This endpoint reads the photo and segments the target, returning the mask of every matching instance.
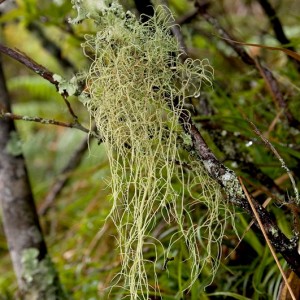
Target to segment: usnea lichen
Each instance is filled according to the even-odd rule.
[[[86,87],[81,99],[93,117],[104,143],[110,163],[111,170],[112,208],[110,215],[118,231],[118,242],[122,265],[122,269],[115,279],[115,285],[124,287],[132,299],[149,299],[149,293],[153,288],[157,293],[159,284],[156,272],[158,261],[167,261],[182,246],[188,254],[182,264],[190,266],[190,278],[181,289],[188,289],[196,280],[204,267],[214,275],[219,263],[220,245],[227,220],[231,215],[229,210],[223,202],[220,187],[205,173],[202,163],[198,161],[185,150],[186,146],[191,144],[191,139],[184,133],[180,124],[179,115],[190,113],[184,109],[184,103],[187,98],[199,95],[202,81],[210,85],[213,71],[207,60],[187,60],[181,62],[177,41],[170,35],[169,18],[162,7],[147,23],[141,25],[130,12],[125,13],[116,2],[103,8],[97,19],[98,32],[94,35],[87,35],[83,46],[84,52],[92,61],[86,80]],[[164,223],[165,228],[176,228],[169,237],[168,246],[151,233],[158,224]],[[198,207],[204,212],[200,221],[194,219],[190,213]],[[155,253],[154,258],[148,260],[146,251]],[[152,277],[152,285],[148,282]]]

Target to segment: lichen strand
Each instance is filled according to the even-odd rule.
[[[181,128],[178,116],[189,113],[183,109],[185,98],[199,95],[201,83],[211,84],[212,70],[207,60],[195,60],[187,59],[183,64],[180,60],[177,41],[169,34],[169,20],[162,8],[143,26],[129,13],[124,13],[117,4],[103,10],[101,18],[97,22],[99,29],[96,35],[87,35],[84,47],[85,53],[93,60],[87,77],[85,93],[81,98],[94,118],[98,129],[103,139],[110,163],[112,178],[111,182],[113,205],[110,215],[118,231],[118,242],[123,270],[115,277],[115,285],[123,287],[130,295],[131,299],[149,299],[150,290],[159,287],[158,277],[155,272],[158,260],[162,266],[166,258],[179,251],[184,244],[189,254],[183,264],[190,267],[190,278],[182,289],[188,289],[197,279],[204,266],[214,274],[218,265],[220,246],[227,220],[232,216],[229,210],[223,203],[220,188],[206,173],[201,163],[197,161],[184,150],[184,143],[191,143]],[[178,227],[178,232],[169,237],[169,245],[150,234],[158,223],[165,222],[165,229],[169,226]],[[200,222],[193,220],[190,211],[196,209],[206,207]],[[155,254],[150,262],[145,255],[153,250]],[[204,247],[201,250],[196,246],[200,244]],[[176,100],[176,106],[172,103]]]
[[[23,288],[22,293],[25,300],[36,300],[41,299],[54,300],[61,299],[59,300],[67,299],[64,293],[58,284],[56,286],[55,282],[57,281],[57,274],[49,256],[47,256],[41,260],[38,259],[39,251],[35,248],[29,248],[24,250],[22,254],[23,278]]]

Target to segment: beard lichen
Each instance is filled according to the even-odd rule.
[[[141,25],[130,12],[125,13],[119,5],[114,2],[103,10],[96,22],[99,31],[94,35],[87,35],[83,46],[84,52],[93,61],[86,75],[86,90],[80,97],[94,119],[105,146],[111,169],[112,208],[109,217],[113,220],[118,232],[117,238],[122,268],[116,276],[113,285],[122,287],[131,299],[149,299],[150,294],[159,293],[159,277],[156,273],[162,273],[179,250],[184,246],[186,255],[183,262],[178,259],[178,263],[189,267],[189,279],[178,288],[184,290],[190,288],[197,279],[205,266],[205,273],[214,275],[219,264],[220,246],[226,224],[232,214],[224,202],[219,185],[208,176],[202,164],[186,150],[191,145],[191,139],[183,131],[179,117],[190,113],[184,109],[185,100],[199,95],[201,83],[211,84],[213,70],[206,59],[181,61],[176,39],[170,35],[169,18],[162,8],[155,12],[155,16]],[[153,233],[158,224],[164,228],[173,228],[169,234],[168,243],[158,239],[159,235]],[[191,212],[198,209],[202,214],[200,220],[196,220]],[[152,252],[151,258],[147,257],[147,252]]]

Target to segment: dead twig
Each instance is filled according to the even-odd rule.
[[[281,266],[279,261],[273,248],[266,232],[263,224],[256,207],[248,192],[243,183],[242,179],[239,176],[239,180],[243,190],[250,205],[256,220],[262,232],[267,244],[278,267],[286,285],[293,300],[297,300],[296,299],[287,279]]]
[[[298,204],[300,203],[299,194],[296,184],[291,171],[289,169],[282,158],[278,152],[268,139],[265,137],[263,135],[253,122],[252,123],[249,119],[248,121],[249,123],[252,127],[255,134],[262,139],[262,140],[268,148],[272,151],[275,156],[279,161],[281,163],[281,167],[286,171],[290,179],[294,192],[295,196],[295,200],[293,202],[297,203]]]

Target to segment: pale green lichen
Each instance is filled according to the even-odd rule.
[[[184,145],[188,146],[192,146],[193,144],[191,136],[186,134],[187,133],[182,133],[183,143]]]
[[[28,248],[22,252],[22,256],[21,261],[23,269],[22,280],[23,278],[23,288],[22,292],[24,295],[24,299],[37,300],[43,299],[52,300],[60,300],[67,299],[58,282],[57,278],[57,274],[53,264],[48,255],[41,260],[38,259],[39,253],[38,249],[34,248]]]
[[[66,92],[68,95],[69,96],[75,95],[77,93],[78,89],[78,78],[75,76],[74,76],[69,80],[67,80],[63,78],[59,75],[54,73],[53,78],[57,83],[58,81],[58,90],[60,94],[62,94]]]
[[[113,0],[71,0],[72,5],[73,3],[73,8],[77,10],[77,17],[74,19],[69,19],[69,22],[73,24],[77,24],[78,23],[85,19],[92,18],[92,19],[96,19],[100,12],[106,9],[111,5],[112,1]]]
[[[185,134],[180,124],[179,115],[190,113],[184,109],[184,103],[187,98],[199,95],[202,82],[210,84],[214,72],[207,60],[196,60],[188,59],[181,63],[177,40],[169,34],[170,16],[162,9],[158,10],[153,18],[142,26],[130,12],[125,13],[115,1],[109,6],[104,8],[96,21],[98,32],[94,35],[87,35],[84,47],[85,54],[93,60],[86,79],[86,87],[81,98],[95,120],[99,132],[102,137],[110,163],[112,176],[111,184],[113,205],[110,215],[119,233],[118,242],[121,257],[122,269],[115,279],[115,284],[126,290],[132,299],[148,299],[152,288],[159,294],[156,267],[159,259],[170,257],[184,245],[188,254],[183,264],[189,267],[190,277],[181,290],[188,289],[198,278],[204,267],[214,275],[219,264],[220,246],[227,220],[233,215],[224,203],[220,186],[208,176],[202,164],[188,153],[184,146],[191,146],[191,138]],[[177,231],[169,237],[169,245],[164,245],[152,235],[153,228],[161,222],[176,227]],[[203,209],[203,217],[196,225],[190,212],[197,207]],[[149,261],[145,255],[145,248],[151,249],[155,255],[154,261]],[[155,284],[150,287],[149,280],[150,276]]]
[[[270,227],[270,231],[269,229],[271,235],[275,237],[278,237],[279,235],[278,229],[274,228],[275,227]]]

